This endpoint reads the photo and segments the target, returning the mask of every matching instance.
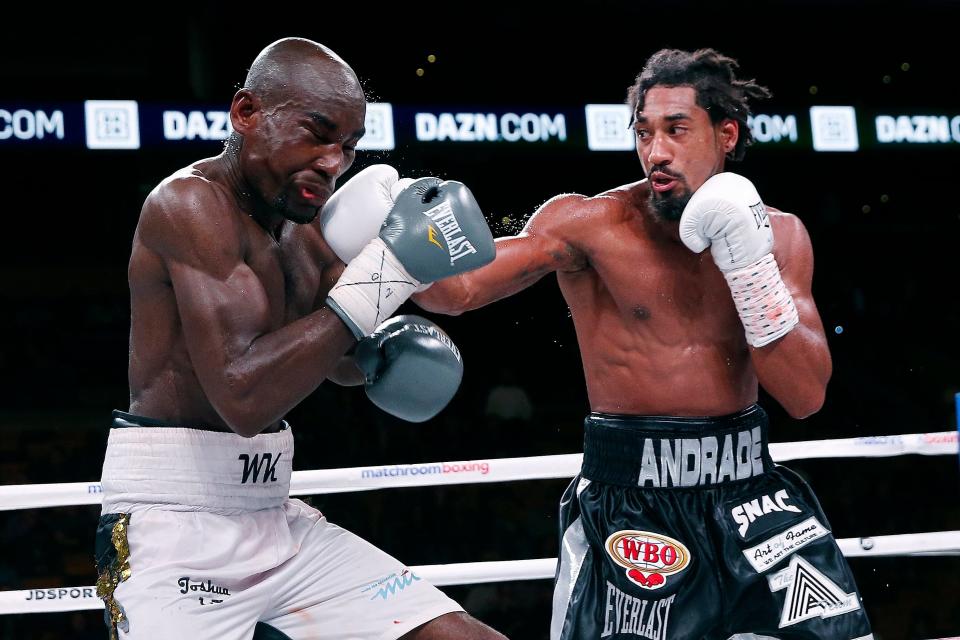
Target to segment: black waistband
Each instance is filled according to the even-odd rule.
[[[630,487],[671,488],[705,487],[754,477],[772,469],[774,465],[768,450],[768,418],[766,412],[756,404],[737,413],[719,417],[634,416],[599,413],[592,413],[585,419],[584,453],[582,476],[591,480]]]
[[[188,425],[160,420],[128,413],[118,410],[113,410],[111,428],[150,427],[183,428],[187,428],[208,431],[223,431],[223,429],[219,429],[203,425]],[[286,420],[281,420],[279,428],[270,431],[282,431],[290,427]]]

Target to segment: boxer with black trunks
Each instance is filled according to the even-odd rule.
[[[342,384],[364,384],[371,400],[390,413],[411,421],[423,421],[445,407],[463,375],[459,351],[438,327],[417,316],[390,317],[414,290],[433,281],[480,266],[493,259],[493,239],[474,198],[464,184],[429,178],[400,180],[396,171],[381,164],[366,168],[332,195],[337,178],[350,168],[364,127],[365,97],[355,73],[334,52],[308,39],[288,38],[272,43],[255,59],[229,110],[234,132],[220,156],[201,160],[171,175],[150,193],[141,210],[128,271],[132,305],[129,359],[130,410],[115,412],[102,471],[103,509],[97,537],[98,593],[104,601],[111,638],[139,640],[310,638],[503,639],[501,635],[463,613],[461,607],[389,555],[326,520],[320,512],[289,496],[294,441],[284,415],[327,379]],[[456,234],[437,232],[440,217],[457,222]]]
[[[742,633],[768,634],[780,638],[848,640],[872,638],[855,582],[813,493],[794,473],[772,463],[767,447],[767,416],[757,403],[758,383],[796,419],[820,409],[831,372],[830,352],[812,295],[813,251],[806,229],[797,217],[765,206],[750,180],[724,170],[725,160],[739,160],[752,139],[747,123],[750,100],[769,96],[767,89],[735,76],[736,61],[706,48],[695,52],[663,50],[651,56],[629,91],[638,155],[647,178],[591,197],[570,194],[553,197],[532,216],[520,235],[496,239],[496,260],[478,270],[443,281],[412,299],[428,310],[456,314],[510,296],[554,271],[575,324],[592,412],[586,420],[583,467],[561,500],[561,541],[550,636],[554,640],[618,639],[715,640]]]

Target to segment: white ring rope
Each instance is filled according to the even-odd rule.
[[[556,557],[526,560],[460,563],[455,564],[414,566],[409,567],[416,575],[429,581],[436,586],[444,586],[553,578],[556,566]],[[95,596],[96,587],[92,586],[67,587],[0,592],[0,614],[63,612],[81,610],[103,609],[103,602]]]
[[[580,471],[582,454],[559,455],[450,462],[440,462],[300,471],[293,472],[290,496],[311,495],[403,487],[449,485],[526,480],[572,478]],[[778,462],[800,459],[850,457],[888,457],[908,454],[945,455],[958,453],[958,433],[954,431],[811,441],[773,443],[769,445],[772,458]],[[13,485],[0,487],[0,510],[7,510],[102,503],[102,489],[98,481],[73,483]]]
[[[582,454],[563,455],[336,469],[293,472],[291,495],[322,494],[399,487],[447,485],[521,480],[571,478],[579,472]],[[958,432],[930,433],[770,444],[770,452],[775,461],[815,458],[856,457],[887,457],[907,454],[945,455],[958,453]],[[414,572],[438,586],[553,578],[556,565],[555,557],[515,561],[479,562],[411,567]],[[935,532],[838,539],[841,550],[848,557],[960,555],[960,531]],[[0,592],[0,614],[59,612],[102,609],[103,605],[91,585]],[[99,482],[79,483],[0,486],[0,510],[101,503],[101,489]]]
[[[411,566],[412,572],[438,586],[447,586],[509,581],[552,579],[555,573],[556,557],[524,560],[460,563],[440,565]],[[960,554],[960,531],[938,532],[838,539],[838,543],[845,557],[863,557],[949,555]],[[80,610],[103,609],[103,602],[96,597],[94,586],[81,586],[0,592],[0,614],[62,612]]]

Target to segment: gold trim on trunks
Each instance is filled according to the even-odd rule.
[[[127,537],[130,515],[121,513],[119,518],[112,528],[111,540],[117,554],[113,562],[102,570],[96,583],[97,595],[104,601],[105,609],[110,621],[110,640],[117,640],[117,628],[128,631],[128,622],[124,610],[114,598],[114,593],[118,585],[130,577],[129,548]]]

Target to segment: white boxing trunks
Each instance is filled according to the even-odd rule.
[[[251,640],[257,622],[264,622],[294,639],[318,638],[347,640],[396,638],[443,614],[462,611],[460,606],[398,561],[353,534],[328,522],[319,511],[289,496],[294,441],[289,428],[247,439],[235,434],[171,426],[115,411],[103,469],[103,510],[97,534],[98,595],[104,599],[111,636],[127,640],[183,640],[187,638]]]

